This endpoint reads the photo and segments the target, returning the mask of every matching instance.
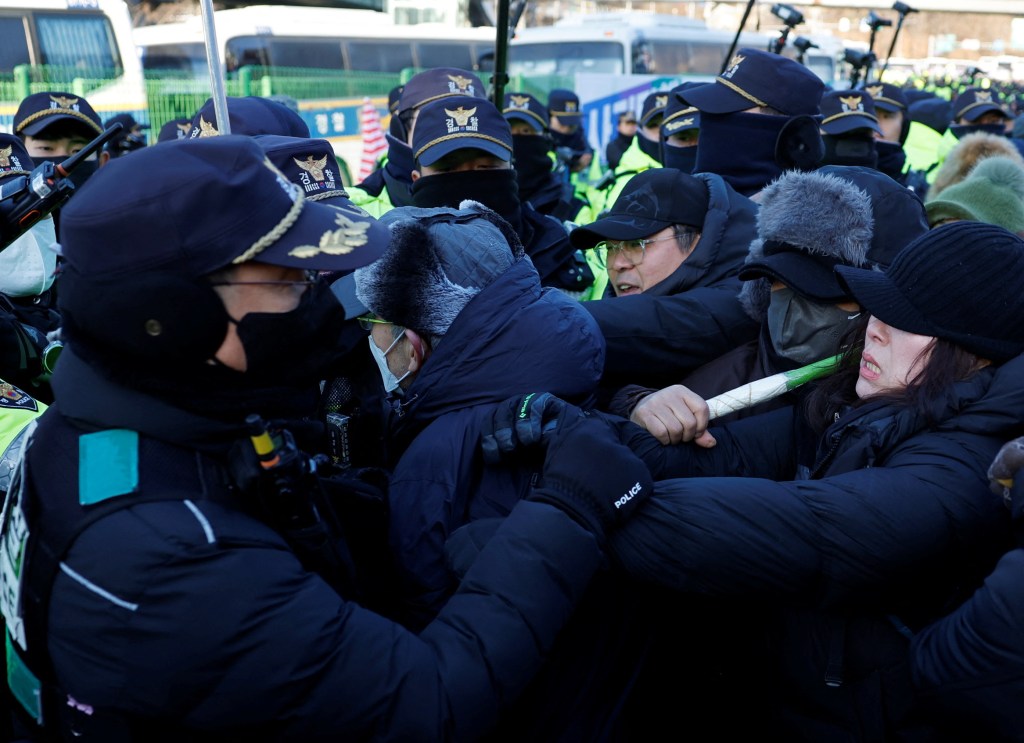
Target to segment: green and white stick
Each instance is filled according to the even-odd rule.
[[[841,354],[816,362],[794,370],[773,375],[741,386],[730,391],[725,392],[707,400],[710,411],[710,419],[712,419],[767,401],[808,382],[833,373],[838,367]]]

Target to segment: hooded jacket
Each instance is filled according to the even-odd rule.
[[[391,510],[390,538],[398,562],[409,581],[402,591],[410,603],[410,623],[430,618],[454,588],[442,553],[447,534],[468,520],[504,514],[528,491],[529,475],[524,468],[485,467],[479,447],[479,434],[488,423],[496,405],[512,396],[532,390],[544,390],[580,404],[588,402],[597,385],[604,354],[603,341],[595,324],[579,303],[552,289],[541,288],[536,270],[528,259],[520,259],[466,303],[409,388],[393,416],[390,434],[396,458],[389,494]]]
[[[448,535],[469,521],[505,516],[528,491],[539,463],[530,457],[509,465],[485,465],[479,443],[481,432],[488,429],[494,410],[508,398],[532,390],[544,390],[580,404],[587,404],[596,388],[603,360],[603,340],[595,323],[578,302],[553,289],[542,288],[530,260],[519,260],[466,304],[410,386],[394,419],[393,440],[400,454],[390,481],[390,544],[399,566],[402,621],[413,628],[424,624],[444,605],[457,585],[443,552]],[[585,602],[548,658],[545,668],[529,687],[524,698],[499,724],[499,740],[522,740],[534,737],[566,741],[607,739],[632,676],[642,660],[646,646],[645,621],[630,587],[603,574],[588,592]]]
[[[933,740],[936,728],[916,720],[908,667],[909,636],[962,600],[990,569],[1009,540],[1009,516],[1000,498],[990,492],[986,472],[997,451],[1024,424],[1024,357],[1019,356],[998,367],[987,367],[955,386],[924,415],[880,400],[871,401],[842,415],[820,438],[813,436],[796,408],[785,408],[711,430],[719,443],[709,450],[687,445],[656,448],[648,461],[656,477],[687,476],[658,483],[655,495],[612,541],[613,558],[633,576],[680,592],[735,599],[765,661],[761,733],[767,724],[778,739],[845,741]],[[732,669],[746,677],[753,667]]]
[[[756,232],[757,205],[731,188],[719,175],[698,172],[695,177],[705,182],[709,192],[709,206],[700,238],[693,252],[674,274],[641,294],[585,302],[584,307],[595,317],[608,345],[602,385],[615,389],[630,383],[659,387],[671,384],[696,367],[755,337],[759,326],[742,308],[738,296],[741,284],[737,276]]]

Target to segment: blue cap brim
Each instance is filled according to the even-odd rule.
[[[450,136],[443,141],[426,145],[420,154],[416,155],[417,162],[423,166],[431,166],[445,156],[457,150],[470,148],[482,150],[506,162],[511,161],[512,153],[510,148],[496,141],[481,137],[473,133],[457,133]]]
[[[677,95],[691,105],[703,112],[715,114],[725,114],[738,112],[757,107],[757,103],[745,97],[725,86],[716,82],[713,82],[682,91],[678,91]]]

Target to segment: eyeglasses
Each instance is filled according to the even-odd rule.
[[[235,286],[260,285],[296,287],[301,286],[304,290],[318,283],[319,279],[319,272],[314,270],[308,270],[304,272],[305,278],[301,280],[247,280],[239,281],[225,280],[213,281],[209,284],[214,287],[221,286]]]
[[[357,318],[361,328],[366,331],[371,331],[374,324],[391,324],[390,321],[385,320],[369,316],[364,316]]]
[[[602,241],[595,245],[598,262],[601,267],[606,267],[614,258],[615,254],[621,254],[634,266],[642,265],[646,252],[646,247],[652,243],[676,238],[675,233],[664,237],[623,241]]]

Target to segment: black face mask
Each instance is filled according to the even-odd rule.
[[[821,135],[825,145],[825,156],[822,161],[822,165],[861,166],[877,169],[878,157],[873,136],[869,133],[850,136]]]
[[[550,183],[553,163],[549,156],[550,142],[546,136],[526,135],[512,135],[516,179],[519,196],[521,200],[530,200],[532,196]]]
[[[878,156],[877,169],[895,180],[901,180],[906,159],[906,154],[901,145],[897,143],[878,140],[875,143],[875,148]]]
[[[693,172],[718,174],[742,195],[749,196],[759,191],[782,173],[782,169],[776,162],[776,143],[783,128],[789,121],[789,117],[747,113],[716,115],[702,112],[700,136],[697,150],[696,161]]]
[[[320,381],[327,376],[332,366],[347,350],[342,340],[347,327],[342,306],[325,282],[319,281],[306,291],[295,309],[285,313],[261,313],[251,312],[235,323],[238,335],[246,355],[247,367],[244,377],[257,385],[270,384],[277,386],[303,386]]]
[[[1001,122],[994,124],[951,125],[949,129],[958,140],[969,134],[977,132],[982,132],[1002,136],[1006,136],[1005,127]]]
[[[661,164],[661,145],[660,140],[654,141],[648,139],[642,135],[638,134],[636,140],[639,148],[642,152]]]
[[[674,168],[686,173],[692,173],[696,163],[697,153],[698,148],[696,146],[684,147],[677,147],[666,144],[662,142],[662,157],[661,161],[663,166],[669,168]]]
[[[510,169],[500,170],[486,170],[458,171],[421,177],[413,184],[411,192],[414,206],[424,208],[447,207],[456,209],[463,200],[476,201],[493,210],[510,223],[517,234],[522,232],[521,209],[515,170]]]

